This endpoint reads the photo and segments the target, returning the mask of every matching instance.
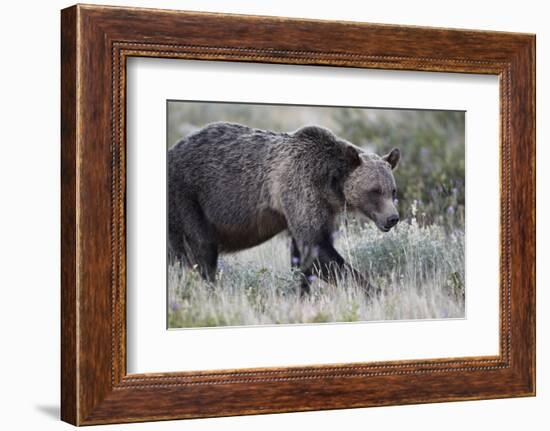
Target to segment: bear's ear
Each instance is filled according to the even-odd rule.
[[[346,162],[350,168],[352,170],[359,166],[361,163],[361,159],[359,153],[357,149],[350,145],[346,145],[345,152],[345,158]]]
[[[392,169],[392,170],[396,168],[400,159],[400,151],[398,148],[394,148],[387,154],[382,157],[385,161],[389,163]]]

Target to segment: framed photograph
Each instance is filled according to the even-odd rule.
[[[529,396],[535,395],[535,35],[523,34],[81,5],[62,10],[61,40],[62,196],[62,350],[61,417],[66,422],[83,425]]]

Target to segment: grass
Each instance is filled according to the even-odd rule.
[[[358,269],[369,273],[374,284],[380,287],[382,294],[375,299],[367,300],[360,287],[351,281],[334,285],[318,282],[313,286],[309,297],[299,297],[297,274],[290,269],[289,238],[283,234],[257,247],[231,255],[222,256],[218,266],[218,279],[215,285],[204,282],[195,271],[186,269],[176,263],[168,267],[168,294],[169,298],[168,323],[171,328],[254,325],[395,320],[412,319],[462,318],[465,314],[464,281],[464,229],[453,224],[420,226],[414,217],[400,223],[389,233],[379,232],[372,223],[364,225],[353,219],[343,224],[336,238],[336,247],[348,262]]]

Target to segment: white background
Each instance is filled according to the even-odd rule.
[[[496,76],[463,74],[368,70],[345,68],[232,63],[142,58],[129,60],[127,83],[128,128],[127,159],[128,191],[127,205],[128,373],[340,363],[470,356],[498,355],[499,224],[487,225],[486,219],[499,220],[499,82]],[[255,327],[166,330],[166,134],[166,99],[191,99],[306,104],[310,105],[363,106],[461,110],[466,111],[466,319],[457,319],[354,323],[350,324],[282,325]]]
[[[9,430],[28,429],[52,430],[71,428],[57,420],[59,405],[59,90],[59,10],[70,2],[52,0],[47,2],[8,2],[3,4],[0,29],[3,43],[0,88],[1,117],[0,187],[2,202],[0,209],[0,267],[2,342],[0,395],[2,404],[1,427]],[[231,418],[98,427],[97,429],[204,430],[355,429],[465,430],[483,427],[501,430],[546,429],[550,420],[548,405],[550,401],[549,344],[549,297],[544,288],[548,284],[549,270],[542,264],[549,259],[550,229],[542,221],[550,217],[549,170],[542,169],[550,162],[548,144],[550,126],[543,119],[550,118],[549,65],[550,40],[549,15],[541,1],[497,1],[485,2],[464,0],[459,2],[422,1],[360,2],[349,0],[322,2],[279,0],[257,2],[230,0],[165,1],[139,0],[112,2],[105,0],[101,3],[166,8],[365,21],[386,23],[531,32],[537,32],[538,202],[538,277],[537,308],[538,396],[534,398],[482,401]]]

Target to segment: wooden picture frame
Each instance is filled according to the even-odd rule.
[[[62,231],[61,420],[80,425],[330,409],[527,396],[535,395],[535,35],[386,25],[127,8],[77,5],[63,10],[61,23]],[[501,215],[500,222],[500,354],[496,356],[216,371],[141,374],[126,374],[125,151],[125,64],[131,56],[335,66],[400,70],[453,72],[499,75],[500,86]]]

